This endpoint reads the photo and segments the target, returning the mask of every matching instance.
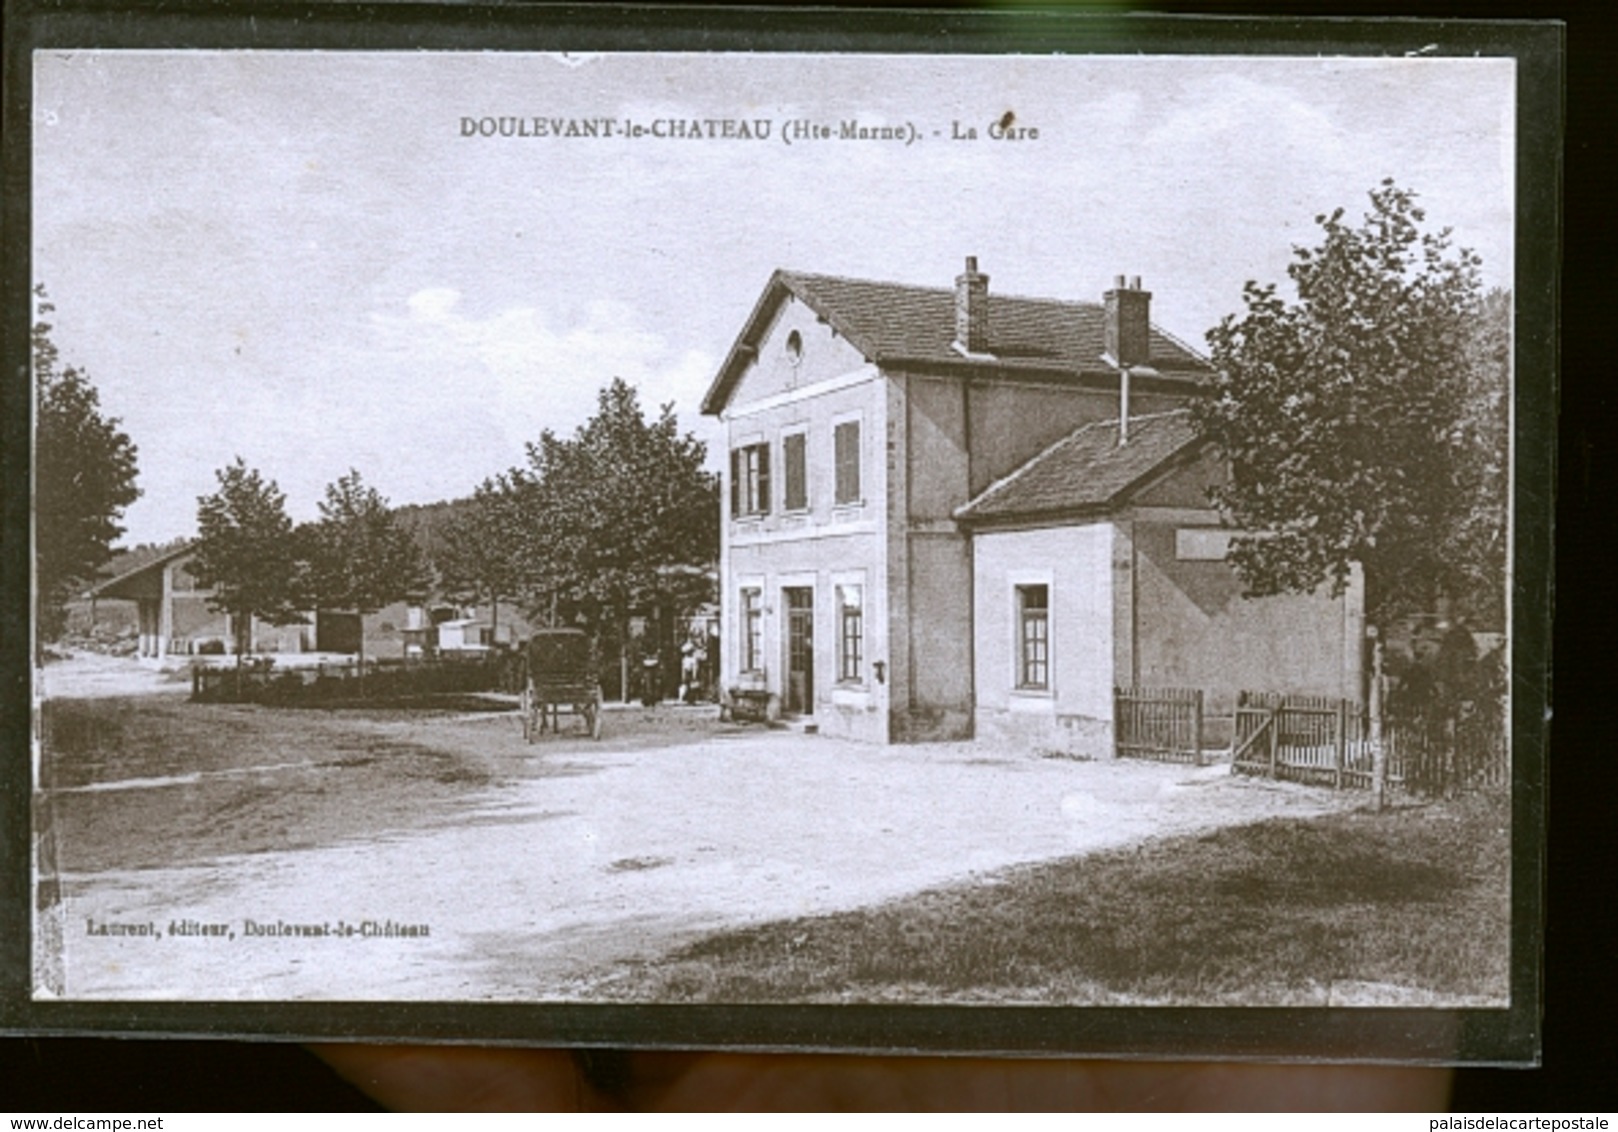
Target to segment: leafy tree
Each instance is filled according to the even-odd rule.
[[[406,597],[423,586],[424,572],[420,549],[377,490],[364,484],[359,472],[353,469],[327,487],[318,522],[300,529],[300,541],[308,564],[306,577],[309,598],[319,609],[356,611],[363,617]],[[360,664],[364,668],[363,629],[361,633]]]
[[[93,579],[112,554],[111,546],[125,531],[119,522],[125,509],[137,499],[137,449],[116,418],[104,416],[96,390],[83,370],[62,364],[46,318],[54,309],[42,285],[35,287],[37,316],[32,332],[36,408],[34,498],[37,625],[40,642],[56,638],[64,627],[64,603]]]
[[[431,529],[429,536],[431,562],[441,592],[455,600],[492,606],[497,625],[501,599],[517,597],[523,586],[522,563],[515,553],[518,541],[515,536],[523,519],[512,475],[502,475],[485,480],[471,499],[457,503],[444,521]]]
[[[509,521],[517,533],[509,559],[520,568],[520,579],[536,618],[543,621],[561,607],[578,613],[597,631],[606,626],[619,633],[633,610],[665,601],[687,606],[695,600],[694,587],[706,591],[706,572],[719,555],[718,479],[704,468],[706,446],[690,433],[681,433],[671,404],[663,404],[656,419],[647,421],[633,386],[617,378],[599,392],[597,413],[566,440],[547,431],[528,449],[529,467],[509,473],[502,490],[516,502]]]
[[[1251,595],[1343,589],[1355,563],[1365,572],[1368,619],[1382,626],[1406,612],[1433,609],[1435,601],[1503,588],[1506,435],[1503,417],[1509,361],[1509,298],[1482,296],[1477,255],[1452,248],[1450,231],[1428,232],[1415,194],[1388,181],[1370,193],[1370,210],[1358,226],[1345,222],[1342,209],[1316,219],[1323,232],[1319,247],[1296,247],[1289,271],[1298,299],[1285,301],[1273,285],[1245,285],[1245,314],[1227,317],[1208,334],[1218,375],[1211,397],[1194,406],[1199,427],[1228,458],[1232,476],[1211,494],[1228,523],[1252,534],[1234,540],[1230,558]]]
[[[1510,292],[1496,287],[1484,296],[1466,344],[1465,387],[1456,427],[1459,445],[1471,456],[1454,467],[1458,496],[1473,503],[1445,533],[1448,543],[1442,552],[1459,576],[1452,581],[1460,613],[1475,625],[1498,629],[1506,627],[1506,581],[1509,559],[1508,522],[1510,483],[1512,324],[1512,297]]]
[[[277,625],[296,624],[304,619],[299,611],[299,558],[283,494],[274,481],[266,481],[256,469],[249,469],[239,456],[234,463],[215,472],[219,490],[198,498],[198,539],[190,570],[200,584],[213,588],[210,607],[230,614],[233,622],[238,663],[248,650],[251,618],[257,617]]]

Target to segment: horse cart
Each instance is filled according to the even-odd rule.
[[[565,708],[577,715],[592,739],[600,738],[602,695],[592,640],[578,629],[546,629],[536,631],[527,642],[520,705],[524,739],[531,743],[547,730],[559,733],[561,711]]]

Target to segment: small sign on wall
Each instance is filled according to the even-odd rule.
[[[1224,561],[1232,539],[1236,532],[1217,528],[1183,528],[1176,531],[1176,556],[1179,560],[1196,561]]]

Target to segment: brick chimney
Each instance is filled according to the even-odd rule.
[[[976,256],[967,256],[965,262],[965,271],[955,279],[955,305],[956,345],[971,354],[985,354],[989,352],[989,301],[988,292],[989,276],[978,273]]]
[[[1120,366],[1142,365],[1150,362],[1149,323],[1151,293],[1141,289],[1140,276],[1132,276],[1127,281],[1123,275],[1117,275],[1113,289],[1104,294],[1105,309],[1104,324],[1106,353]]]

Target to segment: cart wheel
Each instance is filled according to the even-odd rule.
[[[601,698],[599,688],[585,708],[586,719],[591,739],[600,740],[602,728]]]
[[[523,737],[525,742],[533,743],[535,739],[534,697],[532,683],[525,682],[521,691],[519,708],[521,716]]]

